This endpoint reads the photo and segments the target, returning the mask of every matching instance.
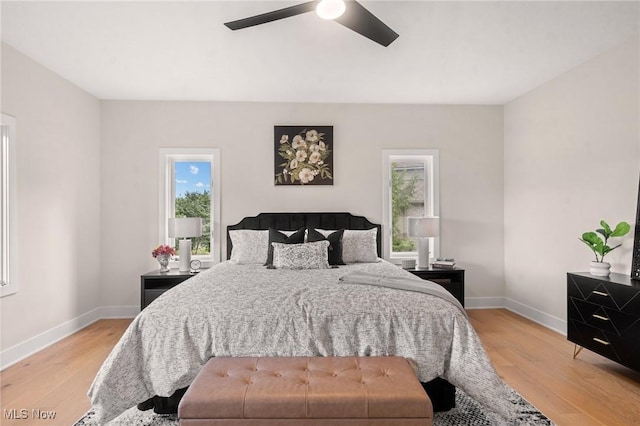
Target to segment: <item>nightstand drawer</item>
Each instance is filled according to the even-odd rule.
[[[185,281],[188,277],[181,276],[177,277],[173,276],[166,276],[168,277],[146,279],[145,283],[145,287],[146,291],[158,289],[157,290],[165,291]]]
[[[178,285],[194,275],[189,272],[181,272],[175,269],[167,272],[161,272],[158,270],[141,275],[141,310],[143,309],[162,294],[168,290]]]
[[[464,284],[457,282],[453,282],[442,280],[433,279],[435,280],[428,280],[438,284],[445,288],[448,291],[455,297],[460,300],[463,296],[464,292]]]
[[[153,301],[161,295],[165,293],[168,289],[154,289],[152,290],[146,290],[144,294],[144,306],[147,306]]]
[[[440,285],[453,295],[461,304],[464,308],[465,288],[465,270],[457,268],[451,269],[437,269],[432,268],[428,269],[407,269],[407,271],[424,280],[431,281]]]

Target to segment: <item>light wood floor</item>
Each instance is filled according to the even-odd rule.
[[[621,426],[640,425],[640,374],[583,349],[576,360],[572,359],[573,345],[562,336],[506,310],[469,310],[471,320],[499,374],[504,380],[558,425],[579,426]],[[90,408],[86,393],[98,369],[131,320],[101,320],[0,373],[2,417],[0,423],[4,425],[71,425]],[[31,417],[34,410],[57,412],[54,420],[36,420]],[[19,416],[22,409],[26,409],[30,420],[8,420],[6,410],[14,409]]]

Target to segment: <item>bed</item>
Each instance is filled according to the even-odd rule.
[[[399,355],[409,360],[421,382],[440,388],[444,379],[463,390],[506,421],[513,416],[506,386],[496,374],[463,310],[445,297],[423,292],[402,290],[393,283],[406,281],[411,287],[417,278],[381,258],[381,227],[362,217],[344,213],[263,213],[253,217],[248,217],[227,228],[227,261],[200,273],[160,296],[135,318],[100,369],[89,391],[92,405],[100,422],[106,422],[133,406],[155,396],[168,397],[188,386],[208,359],[215,356],[362,356]],[[299,262],[307,266],[321,256],[321,268],[299,269]],[[344,258],[333,258],[330,266],[327,261],[342,243]],[[264,251],[272,247],[270,268],[264,265]],[[373,277],[375,282],[353,282],[353,277]],[[306,244],[296,243],[302,232]]]

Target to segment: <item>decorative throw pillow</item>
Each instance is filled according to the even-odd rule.
[[[263,265],[268,267],[273,266],[273,248],[272,243],[297,244],[304,243],[305,233],[305,228],[302,228],[294,232],[280,231],[273,228],[269,228],[268,249],[267,262]]]
[[[342,243],[343,247],[342,258],[345,264],[354,263],[371,263],[378,262],[377,247],[377,228],[372,228],[368,230],[345,230],[343,236]],[[326,230],[318,229],[319,232],[326,236],[336,231],[330,230]]]
[[[377,245],[377,228],[373,228],[368,230],[345,230],[345,233],[343,237],[343,259],[345,263],[371,263],[378,262]]]
[[[329,268],[328,259],[328,253],[329,241],[323,241],[299,244],[293,244],[273,243],[273,266],[277,269],[325,269]]]
[[[230,258],[230,262],[238,264],[264,264],[267,258],[268,250],[268,230],[230,230],[229,235],[233,246]]]
[[[313,242],[327,240],[331,243],[330,244],[328,255],[328,261],[330,265],[344,265],[343,256],[343,235],[345,230],[341,229],[325,235],[313,228],[308,228],[307,242]]]

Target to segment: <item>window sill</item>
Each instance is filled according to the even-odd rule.
[[[201,263],[201,269],[207,269],[211,267],[217,263],[211,256],[192,256],[191,260],[199,260]],[[180,264],[179,258],[174,258],[176,259],[171,259],[169,263],[169,267],[173,269],[175,268],[179,268]]]
[[[14,294],[18,293],[17,292],[17,288],[16,287],[11,285],[8,285],[1,288],[0,289],[0,298]]]

